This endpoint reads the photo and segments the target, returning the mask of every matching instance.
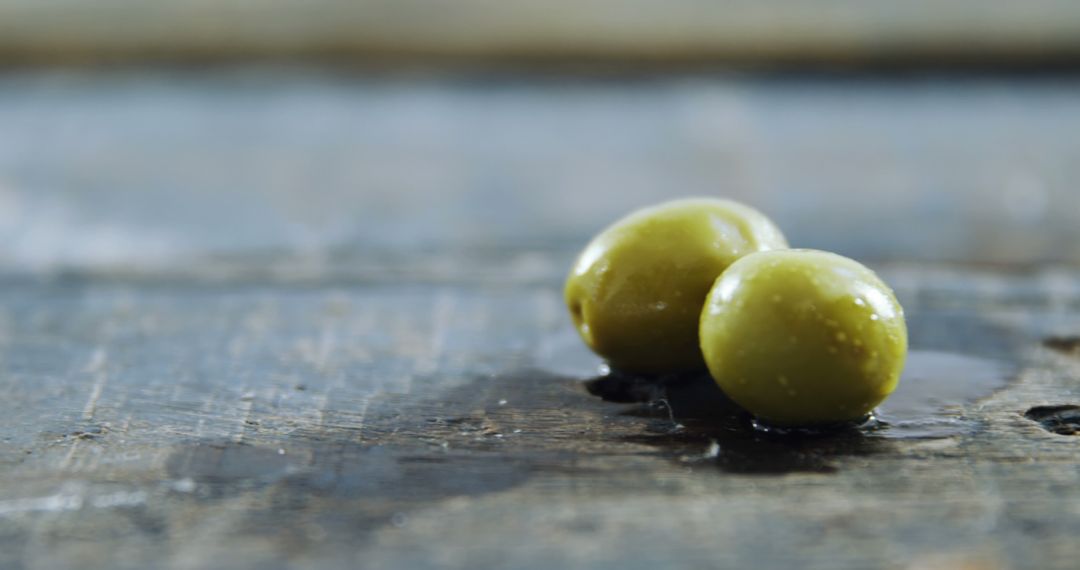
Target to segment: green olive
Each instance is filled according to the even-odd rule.
[[[645,374],[658,374],[705,369],[698,339],[698,325],[704,301],[715,279],[734,261],[751,252],[788,247],[783,234],[766,216],[749,207],[729,200],[694,198],[668,202],[632,213],[597,235],[579,256],[568,277],[564,293],[575,326],[588,346],[617,370]]]
[[[868,268],[851,259],[831,253],[809,250],[789,250],[754,253],[732,264],[713,286],[700,319],[700,343],[711,374],[725,393],[752,414],[777,425],[808,425],[855,420],[865,416],[896,388],[907,353],[907,334],[903,311],[891,290]]]

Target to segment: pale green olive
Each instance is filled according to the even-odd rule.
[[[580,335],[591,348],[617,370],[647,374],[659,374],[704,369],[704,363],[698,343],[698,325],[705,298],[715,279],[734,261],[751,252],[788,247],[783,234],[766,216],[749,207],[729,200],[696,198],[672,201],[635,212],[615,223],[593,239],[576,261],[565,286],[565,300]]]
[[[871,270],[853,260],[831,253],[809,250],[785,250],[750,254],[731,265],[713,286],[701,316],[700,329],[701,347],[711,375],[730,398],[754,415],[777,425],[809,425],[861,419],[895,390],[907,353],[907,334],[903,311],[891,290]]]

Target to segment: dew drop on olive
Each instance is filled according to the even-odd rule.
[[[565,283],[565,300],[577,330],[588,346],[618,371],[645,374],[663,374],[705,369],[698,339],[698,325],[704,301],[714,281],[732,262],[749,253],[787,247],[786,239],[774,223],[757,210],[730,200],[706,198],[680,199],[640,210],[616,222],[593,239],[578,257]]]
[[[907,332],[903,311],[890,288],[871,270],[848,257],[812,250],[786,250],[754,253],[737,260],[715,281],[699,321],[701,347],[711,375],[730,398],[756,416],[774,425],[799,426],[858,420],[870,412],[896,388],[907,354]]]

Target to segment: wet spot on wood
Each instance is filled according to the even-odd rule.
[[[166,463],[166,469],[170,476],[176,479],[189,478],[198,482],[216,484],[256,483],[274,481],[287,474],[294,465],[298,468],[303,459],[294,455],[279,454],[276,450],[248,445],[222,442],[206,443],[201,442],[180,447],[170,455]]]
[[[579,465],[580,458],[606,452],[617,454],[601,426],[606,404],[588,396],[577,381],[529,369],[501,374],[479,376],[423,400],[389,393],[370,401],[362,417],[348,410],[328,410],[324,427],[297,429],[283,446],[225,441],[196,441],[175,447],[165,463],[170,479],[187,482],[183,496],[195,501],[260,494],[259,508],[250,510],[236,531],[249,532],[285,507],[291,512],[325,513],[332,504],[335,521],[299,519],[283,542],[302,550],[309,540],[306,528],[312,524],[333,535],[320,538],[356,541],[381,528],[395,528],[410,512],[456,498],[504,492],[537,477],[588,476],[596,469]],[[620,434],[635,428],[629,419],[611,427]]]
[[[728,398],[707,374],[659,377],[640,377],[614,372],[585,382],[587,391],[608,401],[645,403],[622,412],[623,416],[651,419],[641,432],[620,436],[620,441],[655,446],[681,461],[710,462],[723,471],[733,473],[771,475],[799,472],[834,473],[839,458],[888,453],[893,439],[938,439],[977,432],[982,424],[964,415],[962,407],[985,398],[1008,385],[1012,370],[998,361],[944,352],[912,350],[898,389],[879,409],[874,419],[857,424],[844,424],[818,430],[762,430],[748,414]]]
[[[589,393],[606,401],[618,403],[637,403],[653,401],[663,397],[664,391],[664,381],[659,378],[637,376],[615,372],[585,381],[585,388]]]
[[[875,432],[892,437],[943,437],[974,429],[975,424],[967,421],[959,410],[963,405],[976,402],[989,396],[1008,385],[1013,373],[1010,367],[998,361],[945,352],[916,350],[910,352],[905,370],[896,390],[877,411],[877,418],[883,421],[872,425]],[[748,416],[721,391],[707,374],[664,377],[636,377],[614,372],[585,382],[589,392],[606,400],[616,402],[648,402],[667,409],[673,421],[677,420],[710,418],[715,421],[727,418],[739,425],[745,425]]]
[[[882,433],[890,437],[907,438],[936,438],[975,432],[980,424],[964,414],[963,407],[987,398],[1007,386],[1014,376],[1013,368],[1001,361],[939,351],[913,350],[909,354],[903,374],[896,390],[876,411],[885,428]]]
[[[672,459],[684,464],[714,467],[725,473],[752,475],[781,475],[793,473],[836,473],[841,458],[886,453],[891,449],[891,442],[871,436],[855,426],[795,434],[782,434],[765,432],[755,428],[751,416],[731,401],[707,375],[692,375],[664,385],[664,397],[623,413],[628,416],[653,418],[639,433],[622,436],[620,441],[649,445],[661,449]]]

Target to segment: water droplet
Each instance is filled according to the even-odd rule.
[[[789,382],[787,378],[785,376],[781,375],[777,377],[777,379],[780,385],[784,386],[788,386]]]

